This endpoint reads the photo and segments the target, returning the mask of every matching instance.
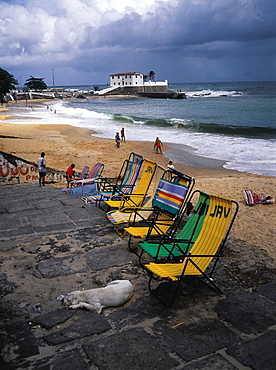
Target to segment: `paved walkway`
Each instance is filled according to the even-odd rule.
[[[205,284],[193,279],[185,284],[174,306],[170,310],[160,304],[148,293],[147,286],[148,278],[146,272],[140,268],[136,256],[127,250],[127,241],[118,237],[106,219],[103,211],[92,205],[84,205],[80,199],[74,199],[50,185],[40,189],[37,184],[0,186],[0,291],[1,295],[0,312],[0,369],[55,369],[60,370],[79,369],[127,370],[210,369],[242,369],[271,370],[275,368],[276,290],[276,281],[272,278],[266,284],[244,289],[239,288],[241,283],[229,278],[227,261],[218,264],[218,283],[226,294],[221,296],[217,294]],[[101,286],[112,280],[126,278],[133,283],[135,291],[133,297],[123,307],[106,309],[100,314],[80,309],[70,311],[54,298],[73,290],[93,288]],[[167,284],[159,287],[167,292]]]

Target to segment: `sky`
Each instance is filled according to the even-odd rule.
[[[12,74],[22,86],[29,77],[44,78],[45,83],[50,86],[82,85],[102,85],[109,84],[109,75],[126,72],[139,72],[145,74],[154,71],[159,82],[166,79],[171,83],[200,82],[255,81],[276,80],[276,0],[45,0],[0,0],[0,67]]]

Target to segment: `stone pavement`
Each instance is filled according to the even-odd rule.
[[[0,292],[1,296],[0,311],[0,369],[55,369],[59,370],[82,369],[124,370],[181,369],[190,370],[197,369],[243,369],[270,370],[275,369],[276,289],[275,271],[264,270],[254,286],[246,285],[246,275],[236,276],[231,268],[231,256],[225,256],[219,264],[215,276],[225,295],[219,295],[196,278],[186,281],[172,309],[166,308],[147,292],[148,276],[139,266],[136,255],[127,250],[127,240],[119,238],[105,217],[104,212],[93,205],[84,205],[80,199],[73,198],[54,187],[39,188],[37,184],[0,186]],[[123,307],[107,308],[100,314],[82,309],[72,310],[62,306],[55,298],[72,290],[95,288],[104,285],[112,280],[128,278],[134,286],[134,295]],[[158,288],[164,295],[168,293],[169,283],[163,283]]]

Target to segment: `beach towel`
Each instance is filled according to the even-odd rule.
[[[264,204],[271,204],[275,201],[269,196],[266,197],[263,193],[261,196],[259,196],[250,190],[244,190],[242,191],[246,205],[253,206],[251,205]]]

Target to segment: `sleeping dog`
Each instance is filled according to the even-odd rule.
[[[106,307],[116,306],[120,306],[130,299],[133,293],[133,286],[130,281],[126,280],[116,280],[109,283],[106,287],[87,290],[81,291],[74,291],[69,293],[65,296],[61,295],[56,299],[62,301],[62,303],[72,309],[81,308],[85,308],[89,310],[95,309],[98,313],[101,313],[102,309]]]

